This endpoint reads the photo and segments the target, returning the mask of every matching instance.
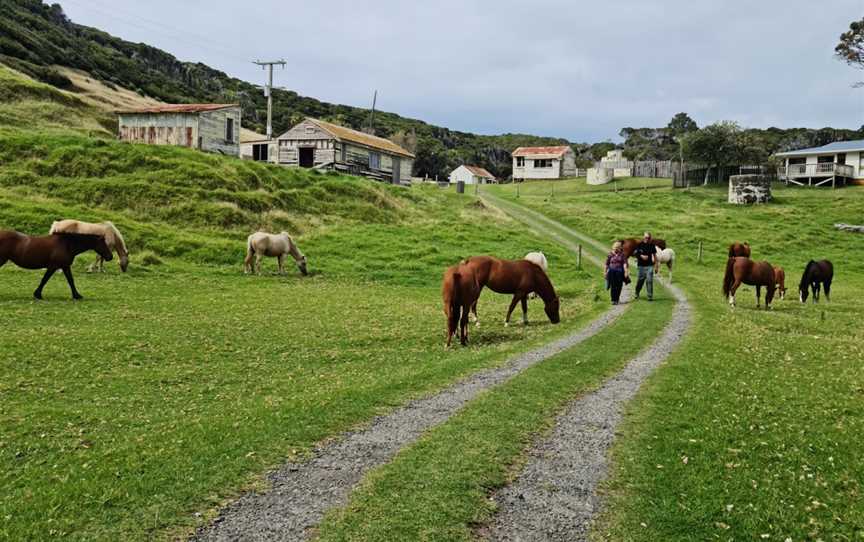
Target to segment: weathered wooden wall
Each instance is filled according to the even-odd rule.
[[[173,145],[191,147],[197,147],[198,129],[198,119],[197,114],[176,113],[162,113],[158,114],[118,114],[118,131],[120,140],[139,143],[163,145]]]
[[[240,156],[239,142],[240,134],[241,112],[240,107],[232,107],[199,113],[199,133],[200,149],[209,152],[216,152],[231,156]],[[229,139],[226,128],[228,118],[233,119],[233,129]]]

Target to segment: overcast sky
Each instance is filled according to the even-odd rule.
[[[623,126],[664,126],[677,111],[687,112],[701,125],[720,120],[734,120],[747,127],[860,127],[864,122],[864,89],[850,88],[864,74],[833,58],[833,48],[851,21],[864,16],[864,0],[728,0],[636,0],[603,2],[567,0],[441,0],[417,2],[408,0],[258,0],[242,2],[235,0],[58,0],[73,21],[102,29],[127,40],[144,42],[165,50],[186,61],[199,61],[253,83],[262,83],[265,75],[250,60],[285,58],[289,67],[276,73],[276,84],[325,101],[368,107],[374,88],[379,90],[379,108],[458,130],[489,134],[516,132],[565,137],[575,142],[615,139]]]

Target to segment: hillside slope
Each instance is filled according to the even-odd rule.
[[[74,90],[81,84],[60,66],[84,72],[106,84],[131,90],[149,98],[167,102],[239,102],[243,107],[243,124],[251,129],[263,132],[266,117],[266,101],[258,87],[200,63],[182,62],[170,54],[148,45],[128,42],[96,29],[73,23],[67,18],[59,4],[47,5],[38,0],[0,0],[0,62],[60,88]],[[445,175],[460,163],[476,163],[501,176],[508,175],[511,167],[509,152],[520,145],[553,145],[570,144],[565,139],[517,134],[483,136],[451,130],[383,111],[375,113],[377,135],[395,139],[416,151],[415,175]],[[289,91],[274,90],[274,131],[285,130],[307,116],[317,117],[355,128],[361,128],[369,116],[367,109],[327,103]]]

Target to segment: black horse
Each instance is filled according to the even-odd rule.
[[[833,264],[828,260],[815,261],[810,260],[806,266],[799,285],[799,298],[802,303],[806,303],[808,296],[808,285],[812,290],[814,303],[818,302],[820,291],[820,285],[824,285],[824,288],[826,300],[830,301],[830,290],[833,277]]]

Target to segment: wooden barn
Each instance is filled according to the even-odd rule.
[[[277,138],[278,164],[290,166],[334,170],[356,175],[361,175],[396,184],[410,181],[415,155],[386,139],[320,120],[308,118]]]
[[[235,104],[165,104],[137,109],[118,111],[118,132],[120,140],[138,143],[181,146],[238,157],[240,153],[239,141],[241,121],[241,107]]]

